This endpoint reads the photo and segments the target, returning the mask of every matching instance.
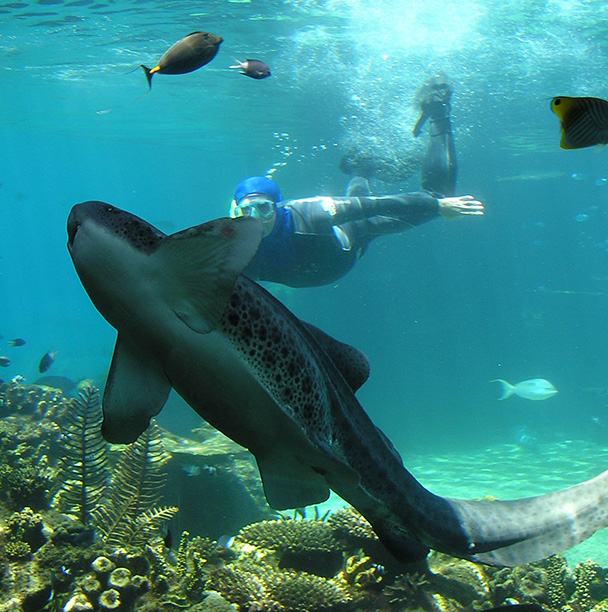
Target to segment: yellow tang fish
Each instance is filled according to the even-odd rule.
[[[561,121],[561,137],[560,146],[564,149],[578,149],[608,143],[608,101],[599,98],[589,97],[570,97],[560,96],[552,99],[551,108]]]

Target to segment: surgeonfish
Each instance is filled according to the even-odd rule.
[[[173,45],[161,58],[156,66],[151,69],[142,64],[141,67],[144,71],[150,88],[153,75],[157,73],[164,74],[183,74],[194,71],[210,62],[216,55],[219,49],[219,45],[223,42],[223,38],[207,32],[193,32]]]
[[[258,80],[271,76],[270,67],[265,63],[259,60],[249,59],[245,60],[245,63],[235,59],[236,65],[229,66],[232,69],[240,69],[242,74]]]
[[[552,99],[550,107],[560,120],[561,126],[561,137],[560,146],[564,149],[576,149],[599,145],[604,145],[608,143],[608,101],[593,97],[570,97],[560,96]]]
[[[458,557],[499,566],[521,565],[562,552],[608,526],[608,472],[566,489],[517,500],[465,500],[436,496],[416,480],[387,436],[371,420],[354,395],[369,376],[369,363],[362,353],[299,319],[267,291],[243,274],[261,243],[263,225],[252,217],[215,220],[168,236],[138,217],[103,202],[88,202],[74,206],[68,218],[68,248],[77,272],[92,302],[119,333],[104,393],[102,435],[111,443],[132,443],[164,407],[172,387],[205,420],[255,455],[267,500],[276,511],[318,504],[328,499],[331,488],[369,521],[380,540],[396,558],[406,562],[423,561],[431,548]]]
[[[529,379],[513,385],[502,379],[495,379],[489,382],[501,382],[503,389],[503,393],[499,400],[504,400],[514,395],[531,400],[545,400],[559,392],[550,382],[545,379]]]

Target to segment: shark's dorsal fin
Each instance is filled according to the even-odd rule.
[[[303,324],[325,352],[340,372],[354,393],[366,382],[369,377],[370,371],[370,365],[366,356],[360,351],[354,347],[348,344],[340,342],[313,325],[302,321]]]
[[[156,360],[145,354],[145,350],[138,352],[127,342],[122,342],[120,336],[117,340],[103,399],[103,409],[104,417],[102,432],[105,439],[113,443],[133,443],[148,426],[150,419],[161,411],[172,387],[164,373],[159,368]]]
[[[262,239],[262,225],[258,220],[251,218],[228,219],[224,218],[187,229],[167,237],[160,241],[156,250],[151,256],[158,274],[162,274],[161,290],[163,298],[178,318],[194,331],[203,334],[215,329],[224,311],[236,280],[252,260]]]

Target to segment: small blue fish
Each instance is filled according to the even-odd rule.
[[[20,338],[17,338],[10,340],[9,343],[12,347],[17,347],[22,346],[26,344],[26,342],[24,339]]]
[[[8,367],[11,365],[11,361],[8,357],[4,356],[0,356],[0,367]]]
[[[588,220],[590,216],[584,213],[579,213],[573,218],[578,222],[583,222]]]
[[[489,382],[498,382],[502,384],[503,388],[503,393],[499,400],[504,400],[514,395],[531,400],[545,400],[559,392],[550,382],[545,379],[532,379],[521,382],[513,386],[508,382],[502,379],[495,379]]]

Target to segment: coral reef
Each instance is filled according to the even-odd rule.
[[[99,435],[100,411],[98,390],[85,386],[68,403],[58,391],[10,384],[0,387],[0,504],[0,612],[71,612],[81,611],[158,612],[180,609],[201,612],[440,612],[476,611],[513,603],[537,603],[549,612],[608,612],[607,570],[590,560],[570,568],[561,555],[517,568],[491,568],[433,552],[425,562],[410,566],[397,563],[382,546],[367,521],[351,508],[320,517],[317,508],[310,519],[302,509],[291,518],[257,520],[239,524],[235,538],[221,538],[221,544],[197,532],[182,531],[172,556],[170,533],[160,528],[178,509],[162,505],[168,474],[182,474],[188,484],[224,480],[231,471],[239,470],[235,458],[247,464],[243,471],[248,475],[252,460],[205,428],[195,456],[178,450],[189,445],[172,438],[179,460],[164,450],[165,434],[154,424],[133,446],[109,449]],[[204,496],[192,485],[198,505],[214,505],[218,513],[230,514],[221,486],[207,489]],[[58,482],[51,508],[48,491],[50,480]],[[251,493],[241,480],[231,480],[243,489],[243,500]]]
[[[61,419],[69,409],[70,403],[59,389],[38,385],[24,385],[15,382],[0,384],[0,417],[5,417],[11,415],[30,415],[37,420],[43,419],[56,421]]]
[[[322,520],[297,520],[289,519],[264,521],[247,526],[239,531],[236,538],[239,542],[272,552],[276,554],[278,567],[299,570],[327,577],[333,576],[341,568],[343,560],[342,547],[333,535],[331,526]]]

